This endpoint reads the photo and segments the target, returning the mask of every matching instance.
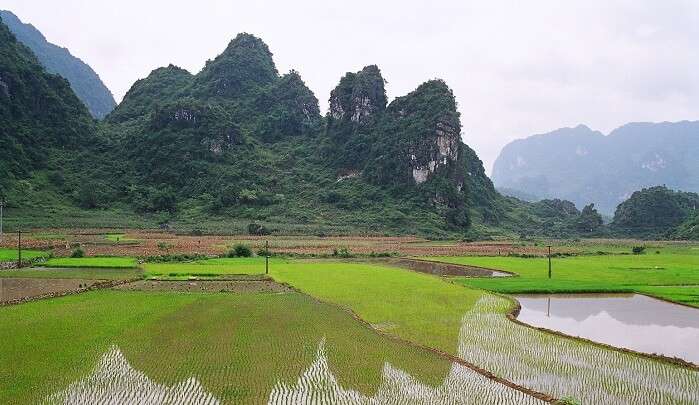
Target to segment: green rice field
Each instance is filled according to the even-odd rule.
[[[548,279],[548,260],[543,258],[495,257],[431,257],[426,259],[450,263],[476,266],[512,272],[518,277],[494,278],[454,278],[455,282],[468,286],[509,294],[526,293],[576,293],[599,292],[636,292],[648,294],[682,303],[699,306],[699,251],[687,248],[662,250],[657,253],[650,252],[642,255],[590,255],[567,257],[557,257],[552,259],[552,278]]]
[[[83,258],[53,258],[46,261],[43,265],[47,267],[68,268],[72,267],[77,268],[133,268],[137,267],[137,262],[135,258],[123,257],[85,257]]]
[[[150,395],[160,395],[176,403],[298,403],[304,398],[317,398],[323,403],[347,403],[380,401],[391,398],[404,403],[444,403],[448,402],[497,404],[502,402],[532,404],[540,401],[487,379],[465,367],[453,364],[427,351],[383,338],[356,321],[345,311],[318,302],[302,294],[170,294],[101,291],[0,309],[0,323],[15,326],[0,329],[0,403],[63,403],[69,398],[95,403],[106,396],[117,395],[138,402]]]
[[[0,248],[0,262],[10,261],[14,261],[18,260],[18,250],[16,249]],[[49,253],[47,252],[36,250],[26,250],[22,249],[22,257],[23,261],[28,260],[49,256]]]

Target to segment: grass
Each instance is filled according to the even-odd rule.
[[[41,265],[48,267],[71,268],[135,268],[137,265],[136,259],[128,257],[86,257],[82,258],[51,258]]]
[[[125,234],[106,234],[105,237],[106,240],[112,242],[116,244],[132,244],[138,242],[138,239],[128,237],[127,238]]]
[[[139,278],[143,276],[143,270],[135,268],[83,268],[79,267],[71,268],[41,268],[28,268],[0,271],[0,278],[44,278],[49,279],[53,278],[62,279],[85,279],[108,280],[122,280]]]
[[[644,292],[663,291],[647,287],[658,286],[699,285],[699,254],[689,250],[683,250],[639,255],[615,255],[581,256],[557,258],[552,259],[552,279],[548,279],[548,263],[546,258],[490,257],[434,257],[425,259],[510,271],[515,273],[520,277],[496,278],[455,278],[457,282],[467,286],[481,288],[502,293],[574,293],[597,292]]]
[[[692,306],[699,307],[699,286],[688,286],[684,287],[678,286],[637,286],[634,291],[654,296],[664,299]]]
[[[17,249],[0,248],[0,262],[13,261],[18,260],[18,253]],[[49,252],[34,250],[26,250],[22,249],[22,257],[23,261],[28,260],[34,259],[42,257],[47,257],[51,254]]]
[[[39,402],[49,394],[65,389],[67,385],[89,374],[99,358],[112,347],[118,347],[132,367],[159,384],[173,385],[191,377],[197,378],[206,390],[226,403],[265,403],[278,382],[291,387],[315,361],[320,342],[324,341],[331,372],[343,387],[368,395],[373,394],[382,382],[386,363],[405,372],[417,381],[434,386],[441,385],[452,365],[429,352],[382,338],[354,320],[348,313],[296,293],[278,295],[262,294],[181,294],[99,291],[79,295],[0,308],[0,324],[13,326],[0,330],[0,403],[30,404]]]
[[[471,308],[481,295],[481,292],[446,283],[436,277],[384,266],[356,263],[312,261],[299,261],[272,266],[270,274],[278,281],[287,283],[320,299],[325,300],[350,308],[362,318],[388,333],[453,354],[457,353],[459,331],[463,315]]]
[[[180,279],[192,276],[206,277],[210,277],[232,275],[256,275],[265,273],[265,259],[261,257],[255,257],[251,258],[224,258],[204,260],[186,263],[145,263],[143,266],[146,272],[147,277],[162,279]],[[284,259],[270,258],[270,266],[272,267],[286,262]]]

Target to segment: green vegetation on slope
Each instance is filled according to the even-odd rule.
[[[618,231],[628,234],[643,235],[653,237],[668,237],[673,235],[691,237],[689,221],[695,220],[697,213],[696,209],[699,204],[699,194],[671,190],[663,186],[644,189],[633,193],[631,197],[618,206],[614,216],[612,227]]]

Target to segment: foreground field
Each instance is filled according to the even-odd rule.
[[[345,403],[370,402],[496,404],[504,403],[533,404],[540,401],[487,379],[464,367],[453,364],[428,351],[385,339],[356,321],[347,312],[317,302],[302,294],[181,294],[102,291],[0,309],[0,324],[14,326],[0,330],[0,403],[62,403],[68,398],[89,403],[96,403],[107,398],[137,403],[154,394],[176,404],[188,398],[193,403],[296,403],[310,398],[315,403]]]
[[[122,258],[126,268],[85,268],[80,265],[105,258],[71,259],[75,268],[8,271],[16,276],[100,279],[106,274],[117,278],[144,277],[149,280],[111,290],[0,308],[0,325],[14,325],[0,330],[0,363],[0,404],[13,397],[20,403],[61,402],[69,395],[95,403],[100,395],[141,395],[153,391],[171,399],[184,394],[207,403],[297,403],[304,398],[323,403],[470,403],[538,403],[534,398],[489,380],[442,355],[381,336],[353,318],[347,309],[382,333],[465,360],[516,384],[560,398],[571,396],[587,404],[699,404],[699,370],[606,348],[521,326],[505,318],[515,303],[479,288],[502,292],[533,292],[638,291],[691,303],[696,301],[698,251],[691,246],[671,246],[641,255],[584,252],[582,256],[554,258],[554,278],[548,281],[546,259],[510,257],[437,257],[432,259],[518,272],[518,278],[440,278],[395,267],[388,263],[315,259],[270,259],[270,277],[303,293],[274,288],[266,295],[228,286],[231,280],[264,280],[264,258],[211,259],[180,263],[146,263],[135,269],[135,259]],[[171,288],[172,280],[219,280],[209,291],[231,291],[227,293],[202,293],[197,281],[187,281],[183,288]]]

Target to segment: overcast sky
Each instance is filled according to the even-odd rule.
[[[93,0],[0,0],[0,8],[12,10],[25,22],[34,24],[52,42],[66,47],[93,67],[119,101],[135,80],[147,76],[152,69],[172,63],[197,73],[208,59],[213,59],[239,31],[259,35],[270,47],[280,72],[297,69],[326,110],[329,93],[346,71],[356,71],[368,64],[378,64],[388,84],[389,99],[405,94],[430,78],[443,78],[454,90],[462,116],[463,140],[477,151],[489,171],[502,146],[511,140],[582,123],[606,133],[620,125],[633,121],[699,120],[699,0],[648,0],[414,1],[356,0],[326,1],[138,0],[101,1]]]

